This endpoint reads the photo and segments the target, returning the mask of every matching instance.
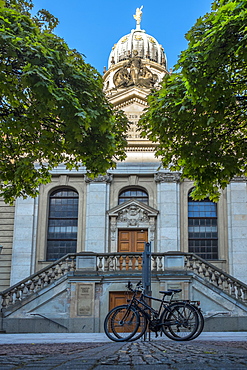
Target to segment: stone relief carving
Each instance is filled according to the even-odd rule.
[[[116,217],[112,217],[110,225],[111,236],[111,240],[114,241],[116,238],[117,222]]]
[[[110,174],[106,174],[108,175],[100,175],[95,178],[90,178],[85,175],[84,178],[84,179],[86,183],[95,182],[103,182],[110,183],[112,180],[113,176]]]
[[[127,222],[127,226],[140,226],[138,225],[142,222],[145,222],[149,220],[147,212],[134,205],[131,205],[131,206],[125,209],[119,213],[117,220],[121,222]]]
[[[179,182],[180,180],[181,175],[177,173],[157,173],[153,175],[156,182]]]
[[[154,241],[155,237],[155,231],[156,229],[155,220],[152,216],[152,218],[150,218],[149,223],[150,226],[149,231],[149,237],[150,241]]]
[[[122,87],[137,86],[149,88],[153,88],[158,79],[157,75],[151,72],[151,70],[144,66],[140,57],[137,57],[138,52],[134,51],[135,56],[129,58],[127,62],[114,74],[113,80],[115,87]]]

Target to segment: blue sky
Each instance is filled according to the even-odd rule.
[[[210,11],[212,0],[127,0],[121,1],[115,0],[106,0],[102,1],[96,0],[33,0],[35,6],[34,10],[43,9],[47,9],[60,20],[59,26],[55,29],[55,33],[66,41],[70,48],[74,48],[86,56],[85,60],[92,65],[101,73],[108,62],[108,58],[112,47],[121,37],[129,33],[135,26],[135,21],[133,15],[137,7],[143,6],[143,13],[141,27],[150,35],[156,38],[160,44],[164,47],[168,61],[168,68],[172,68],[176,62],[181,51],[187,48],[187,44],[184,35],[193,25],[199,17]]]

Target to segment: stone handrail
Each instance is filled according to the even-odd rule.
[[[69,272],[73,272],[77,270],[76,261],[76,257],[82,257],[94,256],[96,260],[96,265],[94,269],[95,273],[124,272],[133,271],[141,273],[142,267],[142,253],[91,253],[84,252],[75,254],[68,254],[34,274],[23,280],[11,287],[0,293],[1,301],[1,308],[4,309],[25,298],[51,284]],[[187,271],[191,271],[200,276],[232,297],[246,304],[247,302],[247,285],[236,279],[215,266],[194,254],[178,252],[170,252],[166,253],[152,253],[152,273],[169,273],[172,269],[167,268],[164,257],[168,258],[181,256],[183,261],[182,270]]]

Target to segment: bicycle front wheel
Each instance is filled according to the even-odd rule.
[[[138,329],[140,324],[140,318],[138,312],[134,308],[127,305],[121,305],[123,306],[118,306],[112,309],[107,315],[104,322],[104,329],[105,333],[111,340],[116,341],[126,341],[130,339],[134,336]]]
[[[196,338],[200,335],[203,330],[204,326],[204,318],[202,313],[200,309],[196,307],[195,307],[198,317],[198,326],[197,330],[191,339],[195,339]]]
[[[182,303],[173,304],[166,309],[161,316],[162,330],[167,337],[176,341],[183,341],[193,339],[199,325],[198,315],[196,310],[191,304],[180,302]]]
[[[140,339],[145,333],[147,329],[147,321],[146,317],[141,313],[143,312],[138,311],[139,316],[140,320],[140,323],[137,332],[127,341],[134,341]]]

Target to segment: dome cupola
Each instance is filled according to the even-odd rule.
[[[158,63],[166,68],[167,66],[167,62],[163,47],[158,42],[155,38],[147,34],[144,29],[143,31],[140,26],[142,15],[142,7],[136,9],[136,13],[133,17],[135,18],[136,22],[136,29],[130,31],[130,33],[122,37],[113,47],[109,57],[108,64],[108,69],[112,67],[115,64],[128,59],[132,57],[136,57]]]

